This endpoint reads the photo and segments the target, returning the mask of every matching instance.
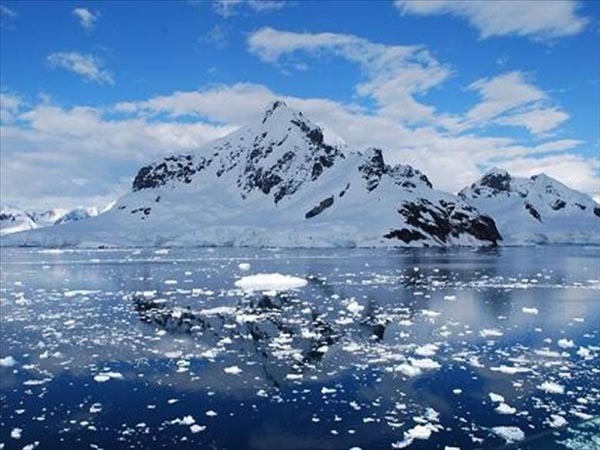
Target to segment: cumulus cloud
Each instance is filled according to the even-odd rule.
[[[91,30],[95,27],[96,23],[100,16],[100,13],[94,13],[89,10],[85,8],[75,8],[72,12],[74,16],[78,19],[80,25],[87,31]]]
[[[114,113],[95,108],[82,106],[67,108],[44,102],[27,107],[19,106],[18,123],[2,123],[0,135],[0,175],[0,186],[3,198],[25,205],[41,199],[47,204],[70,206],[81,204],[104,204],[122,194],[129,188],[132,178],[140,166],[154,159],[167,154],[196,149],[204,144],[233,130],[232,126],[216,126],[204,123],[150,122],[140,117],[132,118],[108,119]],[[81,179],[87,179],[88,183],[81,184]]]
[[[477,92],[482,100],[467,112],[462,123],[462,127],[469,127],[492,123],[526,128],[530,133],[538,135],[548,132],[556,128],[570,117],[567,113],[555,106],[551,106],[549,96],[543,91],[528,80],[523,72],[513,71],[489,78],[480,79],[469,85],[468,89]]]
[[[65,108],[47,102],[18,108],[18,123],[4,124],[0,133],[2,149],[1,178],[3,197],[52,198],[57,201],[79,195],[78,204],[84,203],[86,198],[107,198],[127,190],[133,177],[141,165],[168,154],[189,151],[202,152],[203,144],[249,122],[259,120],[266,105],[275,98],[281,98],[319,124],[327,127],[343,138],[352,149],[363,150],[371,145],[383,148],[387,162],[413,164],[426,173],[437,188],[455,192],[474,181],[486,169],[495,165],[507,168],[517,175],[527,175],[544,171],[572,187],[591,193],[598,192],[598,164],[591,159],[571,154],[583,144],[577,139],[561,139],[549,140],[533,145],[504,136],[485,136],[473,133],[451,134],[430,126],[408,127],[392,118],[369,112],[354,104],[345,104],[322,98],[304,98],[282,95],[263,85],[242,83],[230,85],[213,86],[197,91],[181,91],[136,102],[123,102],[101,109],[82,106]],[[77,185],[78,178],[90,180],[86,185]],[[22,179],[33,180],[24,188]]]
[[[21,97],[15,94],[7,92],[0,92],[0,123],[12,123],[15,119],[18,112],[23,106],[24,102]]]
[[[546,1],[530,0],[496,0],[492,1],[482,0],[432,0],[428,1],[412,0],[396,0],[395,4],[402,15],[409,14],[424,16],[447,14],[465,19],[479,31],[480,37],[484,39],[494,36],[505,36],[509,35],[524,36],[537,40],[551,39],[578,34],[584,30],[589,20],[578,13],[579,4],[575,1],[565,0]]]
[[[219,15],[225,18],[232,16],[238,13],[241,8],[244,7],[256,12],[267,12],[281,9],[286,6],[287,2],[284,0],[213,0],[213,10]]]
[[[302,52],[315,56],[331,54],[359,64],[367,79],[356,87],[356,91],[359,95],[372,98],[376,101],[380,113],[406,121],[417,122],[434,119],[435,107],[418,102],[416,96],[424,93],[446,80],[450,75],[450,70],[441,64],[422,46],[406,46],[377,44],[353,35],[333,33],[299,33],[277,30],[266,26],[249,35],[248,44],[249,50],[267,63],[286,63],[285,58],[292,58]]]
[[[114,84],[114,80],[111,72],[104,68],[103,61],[95,56],[88,54],[84,54],[73,51],[69,52],[59,52],[53,53],[47,56],[47,63],[53,68],[63,68],[79,75],[85,79],[100,84]]]
[[[226,47],[228,43],[228,39],[226,30],[220,25],[216,25],[207,32],[200,37],[199,42],[204,43],[210,44],[214,46],[218,49],[222,49]]]

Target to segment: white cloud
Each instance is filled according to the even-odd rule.
[[[215,25],[206,33],[200,37],[199,42],[203,43],[207,43],[213,45],[218,49],[222,49],[226,47],[228,43],[227,33],[224,28],[219,25]]]
[[[569,119],[569,114],[557,108],[535,108],[525,112],[498,118],[496,122],[503,125],[520,126],[525,127],[530,133],[538,135],[553,130]]]
[[[407,127],[390,117],[369,113],[354,104],[343,104],[326,99],[283,96],[262,85],[241,84],[214,86],[198,91],[182,91],[147,99],[140,102],[123,102],[104,109],[85,107],[63,108],[48,102],[27,106],[20,106],[16,113],[18,122],[3,125],[0,135],[2,148],[0,170],[3,196],[9,199],[43,199],[47,202],[59,201],[78,195],[77,204],[86,204],[85,199],[104,198],[122,193],[129,188],[131,179],[143,164],[167,154],[189,151],[199,151],[203,144],[249,122],[259,120],[265,105],[275,98],[281,98],[316,122],[329,128],[339,135],[354,149],[362,150],[369,146],[377,146],[384,149],[386,159],[391,163],[411,164],[425,172],[437,188],[455,192],[472,182],[481,175],[481,171],[495,165],[507,168],[519,175],[527,175],[543,171],[574,187],[590,193],[598,192],[598,162],[571,153],[583,144],[577,139],[546,140],[536,145],[531,145],[503,136],[483,136],[475,133],[449,134],[431,126]],[[80,187],[74,180],[84,178],[91,181]],[[193,123],[186,119],[190,116],[198,120]],[[25,187],[22,179],[32,180]]]
[[[136,172],[143,164],[167,154],[196,149],[205,143],[232,131],[233,127],[212,125],[201,123],[152,122],[139,118],[108,119],[106,111],[89,107],[64,108],[43,102],[27,108],[17,116],[19,123],[3,123],[0,130],[0,190],[4,199],[24,205],[33,203],[58,206],[91,205],[102,205],[127,191]],[[88,179],[89,183],[81,185],[80,179]]]
[[[6,92],[0,92],[0,123],[9,123],[13,122],[19,110],[23,107],[24,103],[21,97],[15,94],[10,93]]]
[[[356,87],[357,94],[375,99],[380,114],[411,122],[433,120],[435,116],[435,108],[417,101],[415,97],[440,84],[450,76],[450,71],[431,56],[427,50],[420,46],[406,46],[377,44],[353,35],[330,33],[299,33],[282,31],[267,27],[250,34],[248,41],[249,50],[257,55],[265,62],[278,64],[291,60],[301,52],[316,56],[331,54],[359,64],[368,79]]]
[[[536,40],[545,40],[578,34],[584,30],[589,20],[578,14],[579,3],[575,1],[565,0],[544,1],[534,0],[496,0],[492,1],[482,0],[431,0],[427,1],[413,0],[396,0],[395,4],[402,14],[411,14],[424,16],[446,14],[466,19],[473,26],[478,29],[481,38],[485,39],[494,36],[504,36],[509,35],[526,36]]]
[[[100,13],[94,13],[89,10],[85,8],[75,8],[72,12],[74,16],[78,19],[80,24],[84,29],[89,31],[95,27],[96,23],[100,16]]]
[[[58,52],[48,55],[47,60],[51,67],[60,67],[80,75],[85,79],[100,84],[114,84],[113,74],[104,68],[102,60],[90,54],[83,54],[73,51],[71,52]]]
[[[546,93],[529,81],[522,72],[515,71],[488,78],[480,79],[469,85],[468,89],[477,92],[482,100],[467,112],[459,127],[466,128],[488,124],[492,123],[526,128],[530,133],[538,135],[548,132],[556,128],[570,117],[567,113],[555,106],[551,106],[549,97]]]
[[[213,0],[213,8],[216,13],[221,16],[227,18],[236,14],[239,12],[240,8],[244,6],[255,12],[267,12],[281,9],[286,6],[287,2],[284,0]]]
[[[4,5],[0,5],[0,15],[3,16],[10,18],[15,18],[17,17],[17,13],[13,10]]]

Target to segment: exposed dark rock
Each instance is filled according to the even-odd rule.
[[[537,220],[541,222],[541,217],[539,213],[534,207],[531,203],[527,202],[525,203],[525,207],[532,216]]]
[[[510,186],[511,176],[507,173],[492,172],[485,175],[482,179],[480,183],[481,185],[486,186],[492,189],[495,193],[503,191],[510,191]]]
[[[200,157],[199,162],[195,165],[194,158],[190,155],[177,155],[164,158],[161,162],[142,167],[134,179],[132,188],[134,192],[139,190],[158,187],[164,185],[170,181],[175,180],[187,183],[191,182],[193,177],[198,171],[202,170],[210,164],[210,160]]]
[[[370,149],[370,153],[368,153],[365,163],[358,167],[360,172],[361,172],[362,176],[366,183],[366,187],[368,191],[372,191],[378,186],[382,176],[386,171],[386,166],[383,159],[382,150],[374,148],[375,149]]]
[[[343,190],[339,193],[339,197],[342,198],[345,194],[349,188],[350,187],[350,183],[347,183],[347,184]]]
[[[585,211],[587,209],[586,206],[581,204],[577,202],[575,202],[574,205],[580,209]]]
[[[318,215],[326,209],[333,205],[334,201],[334,198],[335,197],[331,196],[320,202],[321,203],[310,210],[305,214],[305,219],[309,219]]]
[[[600,217],[600,207],[595,207],[593,211],[595,216]]]
[[[399,212],[405,219],[406,223],[415,229],[420,230],[445,244],[451,236],[457,238],[463,233],[470,234],[483,241],[487,241],[496,246],[498,241],[502,239],[493,220],[487,216],[467,214],[473,212],[462,205],[458,210],[454,203],[441,201],[438,206],[425,199],[412,202],[405,202]],[[409,238],[414,236],[405,232],[404,237]]]
[[[411,229],[404,228],[399,230],[393,230],[383,236],[388,239],[397,239],[401,240],[406,243],[409,243],[413,241],[426,239],[426,236],[419,232]]]
[[[566,206],[566,202],[560,199],[557,199],[551,206],[552,209],[554,210],[558,210],[562,209]]]

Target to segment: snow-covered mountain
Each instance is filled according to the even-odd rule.
[[[288,107],[282,101],[273,102],[255,123],[242,128],[191,153],[170,156],[140,169],[133,182],[132,191],[118,200],[114,207],[93,219],[13,235],[4,240],[4,245],[130,245],[153,246],[176,245],[295,246],[494,245],[501,239],[493,220],[454,195],[435,190],[426,176],[410,166],[386,164],[380,149],[370,149],[362,153],[350,150],[334,133],[325,132],[301,113]]]
[[[478,181],[460,192],[459,196],[483,212],[493,217],[503,238],[503,243],[516,244],[539,243],[600,243],[600,206],[589,196],[569,188],[558,181],[544,174],[535,175],[529,178],[514,177],[504,170],[494,168],[488,172]]]
[[[98,214],[97,209],[93,207],[86,208],[82,207],[78,207],[70,210],[61,208],[51,209],[39,212],[28,212],[16,207],[2,207],[0,210],[0,234],[2,236],[13,233],[58,225],[76,221],[93,217]]]
[[[59,225],[74,222],[94,217],[99,214],[95,207],[79,207],[71,210],[67,212],[58,218],[54,223],[54,225]]]
[[[3,206],[0,210],[0,235],[4,236],[4,235],[33,229],[37,227],[35,222],[30,215],[18,208],[9,206],[5,207]]]

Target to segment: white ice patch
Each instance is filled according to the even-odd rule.
[[[574,341],[566,339],[563,338],[558,341],[558,346],[564,349],[571,348],[575,347]]]
[[[419,347],[415,349],[414,353],[417,355],[425,357],[434,356],[439,348],[437,345],[433,344],[426,344],[424,345]]]
[[[553,414],[545,421],[550,427],[555,428],[560,428],[567,425],[568,423],[566,419],[559,415]]]
[[[484,329],[480,331],[480,335],[485,338],[492,337],[501,337],[503,334],[503,332],[499,330],[495,329]]]
[[[523,431],[519,428],[514,426],[498,426],[492,428],[492,432],[504,439],[509,443],[520,441],[524,439],[525,435]]]
[[[537,308],[533,307],[523,307],[522,310],[522,312],[526,314],[537,315],[539,311],[538,310]]]
[[[303,287],[307,285],[307,280],[302,278],[276,273],[270,273],[266,274],[260,274],[243,277],[235,282],[235,286],[249,292],[258,291],[272,291],[279,292]]]
[[[224,371],[225,373],[233,375],[237,375],[241,373],[242,371],[242,369],[237,366],[231,366],[224,369]]]
[[[564,386],[561,385],[557,383],[550,381],[544,381],[540,386],[539,384],[538,389],[542,390],[545,392],[553,394],[563,394],[564,392]]]
[[[491,393],[488,394],[491,401],[495,403],[500,403],[504,402],[505,399],[504,398],[502,395],[491,392]]]
[[[20,439],[22,435],[22,429],[20,428],[13,428],[13,429],[10,434],[11,438],[16,439]]]
[[[11,356],[7,356],[3,358],[0,358],[0,367],[11,367],[15,365],[16,364],[16,360]]]
[[[94,376],[94,380],[97,382],[105,382],[110,380],[111,379],[123,379],[123,375],[121,373],[117,372],[104,372]]]
[[[498,414],[509,415],[515,414],[517,410],[509,405],[505,403],[500,403],[495,409],[495,410]]]
[[[238,268],[243,271],[247,271],[250,270],[251,266],[249,263],[240,263],[239,265],[238,263]]]
[[[503,365],[502,365],[498,367],[491,367],[490,370],[497,372],[506,373],[504,374],[513,375],[519,373],[526,373],[531,371],[531,369],[523,367],[514,367]]]

